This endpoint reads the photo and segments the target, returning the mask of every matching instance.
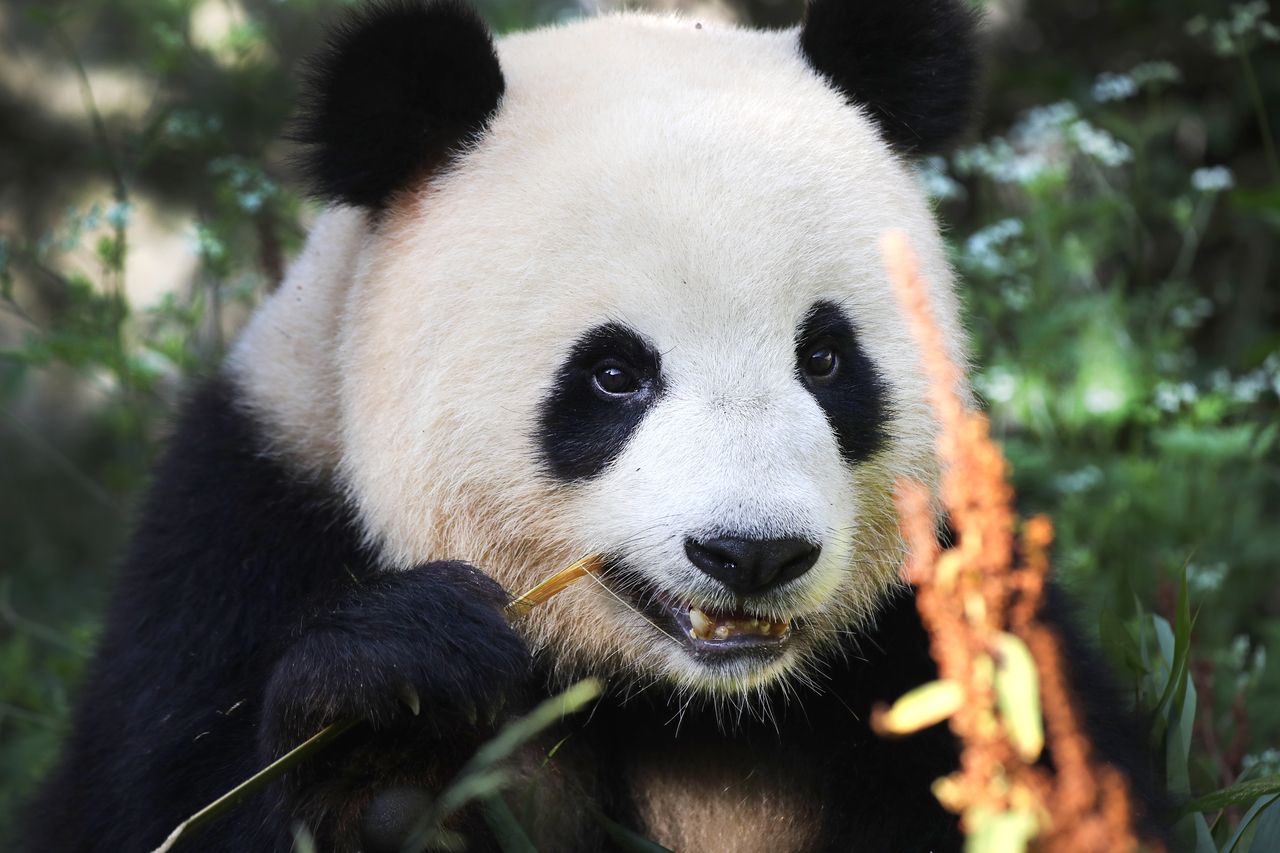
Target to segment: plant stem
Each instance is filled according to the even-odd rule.
[[[1249,58],[1247,50],[1241,49],[1238,52],[1263,139],[1264,147],[1271,172],[1273,182],[1280,184],[1280,163],[1277,159],[1277,155],[1265,107],[1259,86]]]

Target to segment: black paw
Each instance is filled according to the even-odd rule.
[[[518,699],[531,671],[531,659],[523,642],[511,628],[502,609],[509,598],[500,585],[473,567],[458,562],[440,562],[385,576],[363,584],[315,614],[276,665],[265,695],[263,748],[269,757],[277,757],[330,723],[347,719],[366,720],[379,730],[415,714],[419,724],[434,728],[441,735],[490,723]]]

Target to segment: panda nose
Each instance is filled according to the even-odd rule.
[[[739,537],[719,537],[700,541],[686,539],[685,550],[689,560],[703,572],[721,582],[731,591],[740,594],[758,593],[795,579],[810,569],[817,561],[820,551],[818,546],[799,538],[771,539],[755,539]]]

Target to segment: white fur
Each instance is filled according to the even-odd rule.
[[[629,673],[733,695],[802,669],[808,657],[839,633],[862,624],[896,576],[898,540],[892,505],[893,479],[904,474],[935,483],[934,428],[915,352],[880,258],[880,238],[889,229],[905,230],[930,282],[951,351],[962,352],[951,276],[931,213],[902,161],[887,150],[870,121],[804,63],[796,33],[718,29],[688,20],[615,15],[508,37],[498,44],[508,90],[487,133],[454,170],[399,198],[376,228],[350,209],[324,214],[301,260],[242,338],[230,364],[252,405],[299,468],[337,478],[392,569],[444,558],[469,560],[489,571],[515,594],[586,552],[622,552],[654,582],[690,600],[712,603],[725,597],[683,557],[684,537],[724,529],[819,537],[823,551],[817,567],[770,598],[771,611],[798,618],[794,651],[768,668],[710,672],[599,584],[585,581],[533,613],[521,628],[568,672]],[[539,467],[535,433],[539,407],[568,348],[587,330],[610,320],[635,328],[661,351],[666,392],[610,469],[584,484],[560,485]],[[891,389],[891,443],[874,460],[845,465],[823,412],[795,378],[795,329],[819,299],[842,305]]]

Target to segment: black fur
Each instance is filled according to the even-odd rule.
[[[606,696],[588,718],[573,720],[557,738],[571,733],[558,752],[559,761],[607,767],[590,792],[616,820],[643,834],[647,830],[628,791],[619,782],[645,756],[695,756],[694,765],[730,766],[743,775],[766,774],[809,796],[822,820],[819,845],[809,853],[845,853],[851,849],[900,853],[959,853],[964,846],[955,815],[945,812],[930,791],[931,782],[959,766],[957,744],[944,724],[909,737],[889,741],[874,734],[868,724],[873,703],[891,702],[910,689],[938,677],[911,593],[903,593],[887,602],[873,629],[849,640],[820,673],[815,687],[797,686],[789,697],[777,691],[770,697],[773,713],[769,718],[693,705],[679,712],[679,704],[651,689],[624,703]],[[1090,733],[1102,756],[1118,765],[1134,779],[1138,802],[1148,805],[1148,818],[1158,814],[1158,799],[1132,723],[1119,709],[1108,670],[1098,654],[1078,638],[1062,593],[1052,588],[1044,615],[1061,637]]]
[[[118,587],[100,648],[82,691],[65,755],[31,812],[30,853],[147,853],[179,822],[325,723],[353,716],[368,719],[272,790],[256,795],[182,848],[190,852],[287,853],[295,819],[311,827],[322,851],[360,850],[361,814],[387,807],[386,792],[412,803],[414,789],[439,790],[494,728],[494,716],[504,705],[514,713],[551,691],[552,660],[532,661],[497,609],[506,597],[493,581],[461,563],[435,563],[393,576],[380,573],[350,514],[322,484],[300,479],[267,455],[252,421],[235,407],[233,387],[217,379],[193,398],[162,461]],[[689,754],[712,764],[781,777],[812,799],[823,821],[817,853],[855,849],[955,853],[962,845],[954,817],[940,810],[928,786],[957,763],[955,745],[944,726],[901,740],[881,740],[866,727],[872,702],[891,700],[936,674],[911,596],[903,595],[888,602],[874,629],[854,638],[817,673],[818,686],[772,697],[777,716],[768,721],[692,707],[678,714],[679,700],[654,687],[629,701],[607,695],[592,714],[570,719],[547,742],[564,741],[555,763],[577,789],[619,822],[646,833],[628,785],[629,771],[643,756]],[[1097,656],[1075,639],[1063,602],[1053,599],[1045,612],[1066,639],[1066,655],[1096,745],[1137,780],[1141,801],[1151,787]],[[598,826],[588,820],[562,853],[600,853],[614,849]],[[494,849],[479,813],[459,822],[474,852]],[[408,710],[406,686],[419,696],[420,716]]]
[[[887,141],[904,154],[918,154],[935,152],[964,131],[971,117],[979,77],[974,14],[961,0],[813,0],[808,5],[800,37],[801,49],[812,67],[830,79],[850,102],[867,108]]]
[[[305,106],[296,124],[295,139],[309,147],[300,162],[314,192],[324,199],[374,209],[383,208],[393,193],[479,136],[498,107],[505,85],[490,33],[473,8],[461,0],[383,0],[351,13],[329,33],[327,44],[307,65]]]
[[[662,393],[660,356],[656,349],[636,332],[620,324],[610,323],[587,332],[575,345],[556,375],[551,391],[541,405],[538,438],[544,464],[554,477],[567,481],[582,480],[598,475],[621,451],[649,408]],[[594,375],[598,367],[612,365],[629,371],[636,382],[636,392],[624,395],[609,395],[596,385]]]
[[[34,806],[27,848],[35,853],[152,851],[180,821],[262,767],[266,760],[328,722],[351,714],[371,719],[381,726],[410,725],[425,752],[438,756],[442,732],[467,732],[450,747],[473,746],[484,731],[461,718],[516,696],[530,669],[527,654],[496,608],[505,595],[492,580],[460,564],[434,564],[391,578],[380,576],[349,512],[322,484],[301,480],[268,456],[251,420],[236,408],[231,384],[215,379],[193,397],[160,464],[116,590],[101,644],[82,690],[63,757]],[[183,849],[245,853],[291,849],[290,824],[274,796],[257,795]],[[379,731],[353,731],[334,751],[358,750]],[[408,684],[421,696],[422,716],[413,719],[402,698]],[[358,791],[348,786],[342,794],[358,801]]]
[[[811,309],[797,332],[797,376],[823,408],[839,442],[842,455],[851,464],[865,460],[879,449],[887,439],[886,426],[890,415],[885,384],[874,365],[859,344],[854,328],[842,311],[834,303],[820,302]],[[819,380],[807,375],[804,362],[811,351],[820,346],[828,346],[836,352],[840,365],[831,377]]]

